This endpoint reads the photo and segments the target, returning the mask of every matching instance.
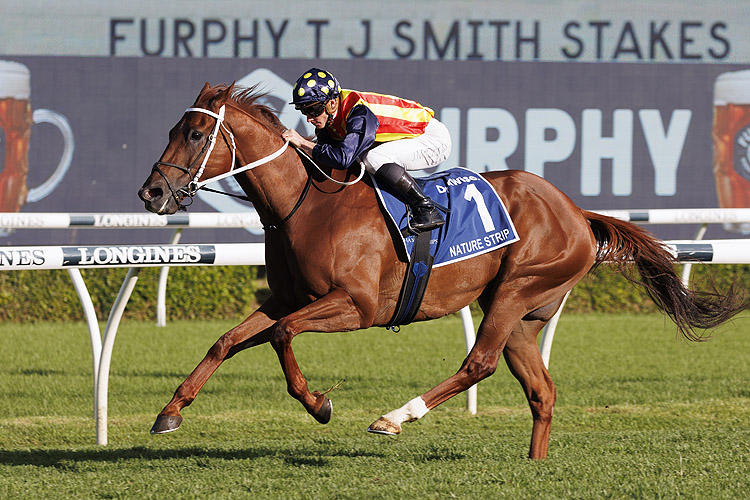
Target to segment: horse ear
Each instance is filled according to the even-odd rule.
[[[235,81],[230,86],[218,93],[215,100],[218,105],[224,104],[232,94],[235,86]]]
[[[209,90],[211,87],[209,83],[210,82],[205,82],[205,83],[200,93],[201,94],[202,94]]]

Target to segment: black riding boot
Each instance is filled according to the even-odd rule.
[[[394,194],[411,208],[413,216],[409,224],[410,228],[416,232],[428,231],[444,225],[445,221],[433,201],[424,194],[419,186],[404,168],[394,163],[389,163],[380,167],[376,173],[376,180],[385,182]]]

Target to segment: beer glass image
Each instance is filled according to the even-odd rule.
[[[45,109],[39,109],[32,111],[30,101],[30,72],[26,66],[17,62],[0,60],[0,212],[18,212],[26,202],[36,202],[46,197],[59,185],[70,166],[74,148],[73,134],[67,119],[59,113]],[[32,125],[38,123],[49,123],[56,126],[62,134],[64,142],[62,156],[57,166],[50,176],[41,185],[31,188],[27,187],[27,176],[29,171],[28,151]]]
[[[714,87],[713,156],[713,167],[719,204],[721,208],[750,208],[750,69],[720,74],[715,81]],[[725,223],[724,228],[729,231],[746,235],[750,234],[750,223]]]

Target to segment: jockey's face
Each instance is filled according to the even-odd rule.
[[[323,103],[316,103],[301,109],[299,109],[306,118],[307,122],[319,129],[325,128],[334,115],[335,116],[338,105],[338,99],[333,99]]]
[[[328,115],[324,109],[318,116],[313,116],[305,115],[308,123],[312,124],[316,129],[322,129],[326,126],[328,119]]]

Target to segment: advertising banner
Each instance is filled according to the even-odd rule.
[[[453,140],[453,154],[439,169],[462,165],[478,172],[501,169],[525,169],[548,179],[585,209],[703,208],[740,205],[746,201],[750,182],[747,151],[750,144],[750,116],[744,94],[730,85],[745,80],[742,65],[535,63],[516,62],[485,64],[470,62],[328,60],[314,63],[335,73],[344,87],[388,93],[414,99],[433,109],[450,130]],[[0,200],[6,212],[136,212],[144,210],[136,192],[166,145],[168,131],[194,101],[204,82],[259,86],[267,95],[260,101],[275,108],[284,124],[308,135],[313,131],[289,104],[292,83],[312,62],[305,60],[188,59],[30,56],[0,61],[0,113],[7,113],[2,117],[4,166],[0,174]],[[2,244],[165,242],[170,230],[91,231],[84,229],[4,232]],[[252,210],[250,205],[222,195],[201,192],[190,210],[230,212]],[[240,230],[189,230],[193,241],[250,241],[262,238],[261,230]],[[664,238],[691,238],[696,228],[674,226],[664,229]],[[28,78],[28,91],[11,96],[18,73]],[[220,187],[232,193],[240,189],[232,180],[224,180]],[[732,236],[719,227],[711,227],[709,237]],[[9,105],[20,102],[28,116]],[[712,162],[715,147],[720,152],[715,169]]]
[[[258,0],[221,0],[207,8],[204,1],[157,2],[141,0],[115,4],[91,0],[51,3],[45,0],[6,0],[0,10],[0,211],[0,240],[0,245],[162,243],[170,239],[171,229],[125,230],[99,231],[88,229],[3,230],[3,221],[16,213],[89,212],[143,212],[136,192],[166,145],[167,133],[194,100],[204,82],[258,85],[267,95],[259,101],[275,108],[284,124],[310,136],[314,131],[290,105],[291,82],[313,65],[333,72],[345,88],[393,94],[430,106],[449,129],[454,143],[451,157],[440,168],[464,166],[472,170],[523,169],[546,178],[587,209],[750,208],[750,40],[746,33],[750,17],[745,0],[680,0],[616,2],[600,0],[493,1],[438,0],[355,2],[344,0],[269,2]],[[262,230],[256,229],[188,229],[189,238],[195,242],[262,241]],[[190,211],[253,212],[252,206],[232,198],[201,191]],[[722,238],[750,234],[750,224],[711,225],[707,237]],[[648,226],[662,238],[693,238],[696,226]],[[236,194],[240,187],[231,178],[218,183],[223,190]]]

